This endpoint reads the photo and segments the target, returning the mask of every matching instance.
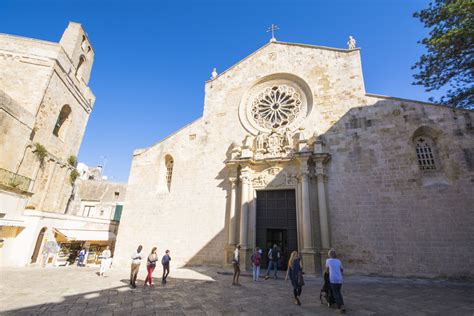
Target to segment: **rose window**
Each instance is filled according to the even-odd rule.
[[[294,121],[300,112],[302,103],[300,95],[294,88],[284,85],[280,85],[278,86],[271,86],[266,88],[261,92],[257,96],[254,100],[251,107],[251,115],[256,123],[260,126],[266,129],[280,128],[288,125]]]

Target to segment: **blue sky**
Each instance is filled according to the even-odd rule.
[[[260,1],[209,1],[87,1],[43,1],[1,0],[0,5],[0,32],[58,42],[69,20],[82,23],[94,48],[95,56],[90,85],[97,99],[87,127],[78,160],[92,166],[102,163],[106,159],[105,174],[115,181],[127,182],[133,150],[150,146],[179,128],[202,115],[204,95],[204,81],[208,79],[214,66],[220,73],[268,42],[270,35],[264,31],[273,23],[278,25],[277,40],[345,48],[348,35],[354,35],[361,50],[366,92],[426,101],[432,94],[425,93],[422,87],[412,85],[413,80],[411,67],[425,50],[418,42],[428,32],[418,20],[412,17],[413,12],[425,8],[430,1],[415,0],[317,1],[288,0]]]

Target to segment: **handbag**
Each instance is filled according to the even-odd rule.
[[[305,285],[303,274],[305,274],[300,270],[298,273],[298,284],[301,286]]]

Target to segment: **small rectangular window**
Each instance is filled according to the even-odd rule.
[[[118,199],[120,194],[119,192],[115,192],[114,195],[115,199]]]
[[[85,205],[87,206],[84,206],[83,214],[82,216],[86,217],[90,217],[94,211],[95,210],[95,206]]]

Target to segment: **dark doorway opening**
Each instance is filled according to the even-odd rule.
[[[44,235],[47,229],[46,227],[43,227],[40,232],[37,238],[37,239],[33,253],[31,259],[31,263],[36,263],[38,256],[42,243]]]
[[[273,190],[269,191],[257,191],[257,211],[256,234],[256,246],[263,249],[262,268],[268,268],[268,255],[269,249],[276,244],[280,251],[280,258],[278,266],[280,270],[286,270],[287,262],[289,258],[291,251],[298,249],[297,244],[296,211],[295,190]]]

